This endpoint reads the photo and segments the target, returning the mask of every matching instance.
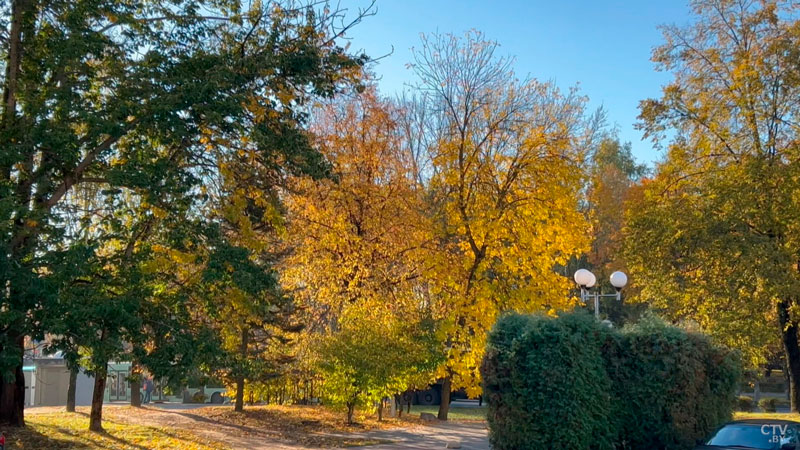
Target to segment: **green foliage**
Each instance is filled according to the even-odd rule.
[[[209,192],[227,176],[246,181],[247,185],[266,192],[288,173],[325,175],[327,166],[312,146],[305,126],[310,102],[358,82],[366,56],[349,55],[336,41],[332,22],[342,19],[340,12],[320,2],[305,6],[294,1],[260,2],[188,0],[179,2],[141,1],[59,0],[43,2],[7,2],[0,10],[0,22],[11,25],[2,44],[4,63],[0,83],[4,95],[0,127],[0,278],[0,403],[15,406],[15,412],[0,411],[0,421],[21,424],[22,399],[5,385],[22,364],[22,336],[41,338],[46,332],[64,337],[54,345],[66,351],[73,365],[81,347],[87,350],[89,368],[100,367],[132,346],[137,350],[132,356],[163,372],[192,363],[192,346],[206,337],[193,326],[189,292],[175,285],[182,280],[151,264],[160,254],[153,244],[180,251],[186,240],[171,231],[178,221],[209,221]]]
[[[605,370],[601,347],[614,339],[613,334],[605,328],[597,325],[590,316],[574,314],[555,320],[539,316],[508,315],[499,320],[489,337],[486,355],[482,368],[484,396],[489,405],[490,440],[495,449],[582,448],[611,448],[616,436],[614,424],[609,421],[615,413],[611,395],[612,381]]]
[[[748,396],[738,396],[736,404],[736,410],[743,412],[751,412],[753,408],[754,404],[753,399]]]
[[[671,139],[664,158],[658,166],[653,180],[645,181],[640,197],[628,205],[625,258],[636,277],[631,281],[641,292],[637,299],[651,304],[671,320],[692,320],[720,342],[742,350],[746,364],[753,368],[766,362],[764,350],[786,330],[786,342],[796,341],[797,301],[800,278],[796,267],[800,253],[798,202],[800,190],[800,148],[797,144],[797,125],[787,117],[796,117],[800,83],[797,73],[800,16],[793,3],[775,0],[745,3],[714,0],[692,1],[695,18],[688,27],[664,27],[664,44],[653,49],[653,61],[673,74],[660,98],[641,101],[641,128],[657,141]],[[797,371],[800,355],[793,349],[789,367]]]
[[[619,412],[621,436],[628,442],[631,449],[646,449],[655,448],[678,449],[689,448],[699,439],[704,438],[720,424],[730,419],[741,375],[739,354],[714,345],[703,335],[690,333],[666,324],[653,315],[648,315],[635,325],[622,330],[619,348],[609,355],[609,365],[621,408]]]
[[[433,372],[443,359],[440,349],[441,344],[436,338],[431,327],[421,327],[397,323],[372,322],[366,320],[353,324],[347,324],[338,331],[324,338],[318,345],[319,367],[324,377],[323,399],[331,405],[347,407],[351,416],[353,407],[369,405],[384,398],[406,390],[410,386],[431,381]]]
[[[680,449],[689,447],[731,416],[740,372],[737,354],[712,344],[703,336],[688,333],[649,317],[638,324],[621,330],[607,328],[585,313],[571,313],[555,319],[539,316],[508,315],[499,321],[490,335],[482,370],[485,397],[489,405],[490,440],[496,449],[559,448],[611,449]]]
[[[763,398],[759,400],[758,405],[763,412],[772,413],[776,412],[777,405],[778,403],[776,398]]]

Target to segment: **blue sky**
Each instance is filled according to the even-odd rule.
[[[590,107],[604,106],[610,124],[619,127],[621,140],[632,142],[634,154],[640,161],[650,164],[662,155],[634,129],[640,99],[659,96],[661,86],[670,80],[669,74],[656,71],[650,57],[651,49],[663,41],[657,26],[663,24],[685,25],[691,21],[689,5],[683,0],[565,0],[561,1],[523,0],[490,1],[468,0],[377,0],[377,15],[367,18],[350,32],[352,50],[363,49],[369,56],[376,57],[393,52],[378,63],[375,70],[381,78],[379,85],[383,94],[392,95],[414,80],[413,73],[404,66],[411,60],[410,47],[419,46],[419,37],[422,32],[460,33],[475,28],[501,44],[499,52],[516,57],[515,70],[519,76],[530,75],[539,79],[553,79],[562,89],[580,83],[580,90],[590,98]],[[366,0],[344,0],[342,6],[354,8],[368,4]]]

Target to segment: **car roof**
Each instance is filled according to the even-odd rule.
[[[792,420],[782,419],[777,419],[760,418],[756,419],[745,419],[732,421],[725,424],[725,425],[742,424],[758,425],[769,424],[767,425],[776,424],[789,424],[800,425],[800,422]]]

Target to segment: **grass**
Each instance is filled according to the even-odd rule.
[[[6,430],[7,440],[6,450],[19,449],[111,449],[128,450],[157,449],[213,450],[231,448],[215,442],[211,443],[192,434],[181,430],[126,423],[113,418],[104,420],[105,433],[95,433],[88,431],[89,418],[85,413],[61,413],[31,414],[26,416],[26,428]]]
[[[486,421],[487,408],[486,406],[476,407],[469,407],[471,408],[451,406],[448,415],[448,420],[459,421]],[[411,409],[411,416],[418,418],[420,413],[426,412],[436,415],[438,414],[438,406],[431,406],[413,405]],[[406,414],[404,409],[404,416]]]

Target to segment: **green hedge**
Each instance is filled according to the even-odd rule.
[[[740,364],[736,354],[712,344],[703,336],[686,332],[648,316],[635,326],[621,330],[609,329],[583,313],[572,313],[555,319],[537,316],[507,315],[498,322],[490,335],[482,368],[485,396],[489,405],[490,440],[495,449],[579,448],[584,449],[676,449],[691,448],[697,439],[704,438],[721,423],[730,419],[740,375]]]

